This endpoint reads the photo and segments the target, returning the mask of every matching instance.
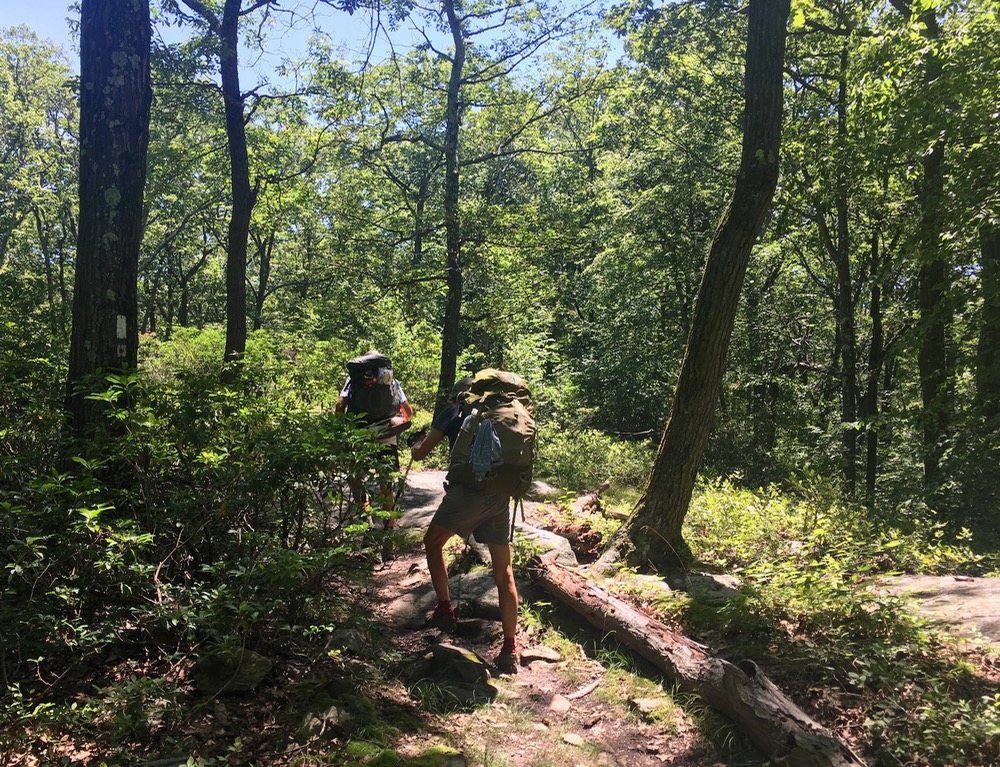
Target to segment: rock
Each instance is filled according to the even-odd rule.
[[[640,589],[645,589],[653,593],[675,591],[712,600],[724,601],[739,596],[740,581],[732,576],[724,574],[712,574],[693,572],[669,571],[658,575],[632,575],[626,579]]]
[[[575,746],[582,747],[585,743],[584,739],[576,733],[568,733],[563,736],[563,740],[567,743]]]
[[[343,628],[339,628],[331,634],[327,643],[328,648],[334,647],[349,651],[354,654],[359,655],[370,645],[367,638],[363,632],[357,629]]]
[[[994,651],[1000,650],[1000,578],[992,577],[973,578],[963,575],[949,576],[903,575],[883,578],[879,582],[879,586],[894,594],[912,599],[912,603],[919,614],[948,629],[960,638],[990,645]]]
[[[299,727],[300,742],[307,742],[317,739],[339,723],[341,717],[340,712],[336,705],[332,705],[324,711],[306,713]]]
[[[543,529],[519,522],[517,529],[521,539],[520,544],[515,538],[515,545],[521,545],[531,549],[533,553],[545,559],[553,559],[560,564],[573,567],[578,564],[577,558],[568,540],[564,537]]]
[[[443,709],[472,707],[493,701],[499,692],[490,682],[491,677],[488,664],[476,654],[455,644],[442,643],[431,647],[430,651],[414,661],[402,672],[402,677],[409,690],[431,708]]]
[[[560,694],[554,695],[549,704],[548,709],[556,713],[565,713],[572,709],[572,703],[564,696]]]
[[[550,663],[559,663],[562,659],[560,653],[552,648],[542,645],[521,650],[520,652],[522,665],[526,665],[534,661],[540,661]]]
[[[272,662],[260,654],[245,648],[239,648],[235,650],[223,650],[200,658],[197,662],[195,674],[195,681],[199,690],[204,694],[210,696],[222,694],[239,694],[253,691],[270,671],[272,667]]]
[[[545,500],[557,498],[562,494],[561,490],[549,484],[539,480],[532,481],[527,497],[536,500]]]
[[[449,586],[452,602],[456,607],[460,621],[470,618],[477,617],[496,621],[500,620],[498,591],[490,568],[454,576],[450,579]],[[516,586],[523,601],[530,601],[535,591],[535,587],[531,582],[516,576]]]

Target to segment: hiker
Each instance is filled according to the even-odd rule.
[[[398,434],[409,427],[414,411],[399,383],[393,376],[390,359],[373,349],[348,362],[348,376],[337,400],[335,411],[359,414],[361,423],[378,434],[378,440],[394,469],[399,472]],[[347,478],[353,502],[366,515],[369,511],[369,501],[365,481],[361,475]],[[395,520],[392,514],[395,508],[395,499],[390,485],[380,481],[379,489],[381,506],[387,513],[382,526],[387,530],[394,528]],[[391,558],[393,551],[391,542],[387,540],[383,545],[382,555],[383,561]]]
[[[448,540],[456,535],[466,539],[471,535],[489,548],[494,580],[497,587],[503,643],[494,663],[501,673],[516,674],[519,659],[516,641],[518,600],[512,565],[512,517],[511,498],[522,496],[530,483],[530,467],[510,465],[501,467],[494,472],[495,476],[476,476],[469,466],[469,452],[474,451],[472,431],[487,433],[495,438],[494,429],[480,429],[481,424],[490,423],[497,396],[509,407],[510,399],[505,392],[484,390],[502,375],[504,383],[515,382],[514,388],[527,399],[527,387],[519,377],[499,371],[483,370],[471,379],[464,379],[452,388],[450,405],[435,419],[430,431],[412,444],[411,451],[415,460],[424,457],[447,436],[452,447],[449,472],[445,481],[445,495],[423,538],[428,568],[438,602],[427,623],[450,632],[456,626],[456,614],[450,602],[448,576],[443,549]],[[533,455],[534,421],[522,404],[517,405],[530,423],[529,444],[513,446],[517,436],[508,439],[509,446]],[[462,444],[459,436],[464,430],[470,435]]]
[[[449,444],[449,451],[453,448],[459,433],[462,421],[458,397],[467,390],[473,379],[472,377],[466,377],[457,382],[453,387],[450,393],[449,403],[433,421],[429,431],[425,427],[412,435],[407,439],[407,443],[410,447],[413,459],[421,460],[429,455],[431,451],[447,437]]]

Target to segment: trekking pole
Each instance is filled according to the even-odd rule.
[[[398,507],[399,500],[405,489],[408,476],[414,460],[411,451],[411,456],[403,476],[399,482],[398,488],[394,496],[393,503],[393,511]]]
[[[464,560],[471,547],[472,532],[464,540],[464,547],[458,558],[459,566],[459,572],[456,581],[454,604],[454,609],[457,616],[459,608],[461,603],[462,585],[464,574]]]

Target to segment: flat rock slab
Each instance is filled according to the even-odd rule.
[[[988,643],[994,651],[1000,652],[1000,578],[975,578],[960,576],[903,575],[884,579],[880,581],[891,593],[912,598],[915,606],[920,614],[951,629],[954,633],[973,639],[981,639]]]

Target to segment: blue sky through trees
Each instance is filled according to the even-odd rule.
[[[283,2],[280,7],[280,18],[285,22],[292,17],[291,29],[274,30],[271,49],[274,53],[241,55],[242,65],[273,81],[282,57],[297,58],[305,54],[314,26],[318,26],[337,43],[343,46],[342,55],[347,60],[367,59],[373,28],[377,23],[368,12],[360,11],[352,15],[331,9],[316,2]],[[63,48],[72,66],[77,67],[74,28],[79,18],[79,11],[67,0],[0,0],[0,29],[26,24],[42,39],[48,40]],[[392,32],[393,43],[399,49],[414,45],[421,39],[411,25],[404,23],[401,28]],[[154,36],[158,35],[168,43],[187,38],[188,32],[154,22]],[[384,29],[376,37],[371,57],[374,64],[387,58],[391,51]]]

